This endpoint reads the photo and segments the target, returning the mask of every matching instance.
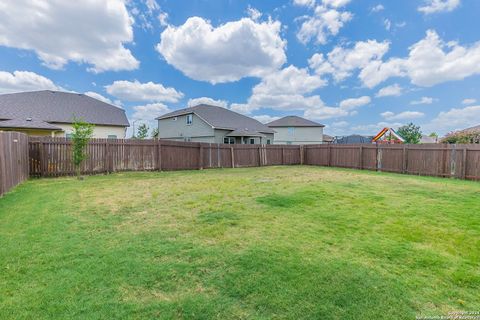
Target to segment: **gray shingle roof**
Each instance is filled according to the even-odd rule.
[[[57,130],[63,130],[60,128],[55,126],[41,120],[31,119],[32,120],[24,119],[11,119],[13,120],[8,120],[0,121],[0,128],[19,128],[34,129]]]
[[[310,120],[308,120],[298,116],[287,116],[280,119],[267,123],[267,126],[272,127],[324,127],[324,125],[315,122]]]
[[[274,130],[254,119],[221,107],[208,105],[199,105],[197,106],[178,110],[168,113],[155,119],[164,119],[194,113],[213,127],[217,129],[240,130],[246,130],[250,132],[273,133]]]
[[[33,92],[24,92],[0,95],[0,119],[18,119],[23,120],[31,118],[53,123],[72,123],[74,118],[78,118],[90,123],[98,125],[129,126],[125,110],[82,94],[56,91],[35,91]]]
[[[472,133],[479,132],[480,132],[480,125],[472,127],[462,130],[462,132]]]

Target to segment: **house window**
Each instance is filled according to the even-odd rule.
[[[186,117],[186,123],[187,125],[191,125],[193,121],[193,114],[188,114]]]
[[[108,135],[108,139],[117,139],[117,135]]]
[[[267,145],[271,144],[271,140],[269,139],[268,138],[266,143]]]
[[[294,135],[295,131],[295,128],[293,127],[288,127],[288,134],[290,135]]]
[[[254,138],[250,138],[250,144],[255,144],[255,139]]]
[[[235,138],[233,137],[225,137],[224,140],[224,144],[235,144]]]
[[[190,142],[191,141],[191,137],[185,137],[184,140],[186,142]]]
[[[172,119],[173,121],[177,121],[177,117],[173,117]]]

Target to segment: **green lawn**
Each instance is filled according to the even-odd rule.
[[[415,315],[440,315],[459,310],[480,311],[480,183],[473,182],[316,167],[299,166],[150,173],[130,173],[88,177],[83,182],[72,178],[33,180],[26,182],[0,200],[0,319],[119,319],[123,318],[182,319],[414,319]]]

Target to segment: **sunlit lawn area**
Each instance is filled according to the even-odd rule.
[[[30,180],[0,200],[0,319],[114,319],[129,318],[176,319],[412,319],[417,315],[442,315],[455,310],[480,311],[480,183],[454,180],[305,166],[301,167],[274,167],[173,172],[129,173],[87,177],[84,181],[68,178]]]

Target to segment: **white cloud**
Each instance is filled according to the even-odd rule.
[[[309,109],[304,112],[304,117],[306,118],[318,120],[322,120],[332,118],[336,118],[349,115],[348,114],[348,112],[340,108],[330,107],[323,105],[322,105],[315,108]]]
[[[405,123],[399,122],[379,122],[375,124],[367,124],[365,125],[363,124],[352,127],[351,131],[352,133],[368,135],[373,136],[380,132],[383,128],[387,127],[388,128],[397,128],[403,125]]]
[[[391,29],[392,24],[390,20],[386,18],[387,19],[384,19],[383,23],[386,30],[388,31],[392,30]]]
[[[162,27],[167,27],[168,25],[168,20],[169,16],[168,13],[164,12],[160,12],[157,17],[159,22]]]
[[[254,8],[249,5],[247,9],[247,13],[250,18],[255,21],[256,21],[261,18],[262,14],[258,9]]]
[[[322,0],[323,4],[327,6],[331,6],[337,8],[342,7],[348,4],[352,0]]]
[[[340,121],[332,123],[331,127],[338,128],[344,128],[349,126],[349,122],[345,121]]]
[[[346,48],[339,46],[336,47],[328,54],[326,60],[322,53],[315,53],[309,60],[310,68],[314,69],[318,75],[331,74],[337,83],[351,76],[354,70],[365,68],[374,61],[380,62],[380,60],[389,49],[389,41],[379,42],[375,40],[370,40],[366,41],[361,41],[356,43],[353,48]]]
[[[432,30],[428,30],[425,38],[410,47],[409,57],[405,58],[393,58],[385,62],[375,61],[371,63],[360,72],[360,78],[366,86],[373,87],[391,77],[403,77],[408,76],[413,84],[425,87],[429,87],[441,83],[454,80],[460,80],[473,75],[480,74],[480,41],[469,47],[462,46],[455,42],[450,42],[446,43],[440,39],[437,33]]]
[[[380,89],[376,95],[376,97],[398,96],[400,96],[402,93],[403,89],[397,84],[393,84],[395,85],[388,86],[381,89]]]
[[[418,8],[418,12],[419,11],[425,14],[430,14],[442,12],[447,12],[452,11],[460,5],[460,0],[425,0],[425,5]]]
[[[188,107],[192,107],[203,104],[210,105],[219,106],[225,108],[229,107],[228,106],[228,102],[224,100],[217,100],[207,97],[198,97],[200,98],[189,99],[188,104],[187,102]]]
[[[61,90],[61,88],[55,85],[53,81],[45,77],[40,75],[33,72],[25,71],[15,71],[12,73],[4,71],[0,71],[0,93],[8,93],[24,91],[51,90]]]
[[[389,121],[398,121],[416,119],[423,117],[425,114],[421,112],[415,111],[406,111],[396,114],[392,112],[388,111],[386,112],[381,113],[382,117]]]
[[[339,107],[346,110],[351,110],[368,104],[371,102],[371,98],[368,96],[361,96],[363,97],[347,99],[340,102]]]
[[[433,120],[426,124],[422,125],[422,129],[432,132],[446,133],[450,131],[459,130],[478,125],[480,117],[480,106],[470,106],[463,108],[453,108],[448,111],[444,111],[439,113]]]
[[[182,25],[177,27],[169,25],[161,34],[161,41],[155,48],[163,55],[167,62],[191,78],[197,80],[207,81],[213,84],[236,81],[247,76],[262,77],[281,67],[286,61],[285,49],[286,43],[280,36],[281,23],[277,21],[270,21],[258,23],[249,18],[244,18],[238,21],[229,22],[214,28],[210,22],[198,17],[191,17]]]
[[[375,6],[371,9],[371,13],[372,12],[376,13],[384,10],[385,9],[383,5],[381,4],[379,4]]]
[[[339,11],[336,7],[330,8],[324,5],[320,5],[316,7],[313,15],[306,18],[307,19],[303,22],[297,35],[298,40],[302,43],[306,44],[313,40],[319,44],[325,44],[329,36],[336,36],[345,24],[352,19],[353,15],[347,11]],[[336,1],[328,1],[329,4],[335,4],[342,1]]]
[[[115,104],[109,98],[105,97],[102,95],[96,92],[90,91],[86,92],[84,94],[93,98],[104,102],[110,104]]]
[[[258,116],[253,116],[253,118],[265,124],[271,122],[280,118],[281,117],[266,115],[256,115]]]
[[[133,41],[133,33],[132,29],[133,19],[129,16],[124,1],[120,0],[90,1],[83,1],[80,5],[74,1],[53,0],[49,1],[3,0],[0,4],[0,45],[35,51],[39,58],[48,67],[55,69],[61,69],[70,61],[89,64],[89,70],[96,72],[102,72],[108,70],[132,70],[138,68],[139,63],[124,45]]]
[[[296,5],[300,6],[304,6],[313,7],[315,4],[315,0],[295,0],[292,2]]]
[[[412,101],[409,103],[412,105],[431,104],[437,99],[435,99],[431,97],[422,97],[421,99]]]
[[[462,104],[467,105],[475,104],[478,101],[475,99],[467,98],[468,99],[464,99],[462,102]]]
[[[154,103],[150,104],[135,106],[132,108],[134,112],[132,116],[133,119],[138,120],[152,121],[157,117],[167,113],[171,111],[167,106],[161,103]]]
[[[304,96],[325,85],[325,81],[316,75],[311,75],[307,69],[301,69],[291,65],[279,71],[270,74],[264,77],[260,83],[253,88],[251,96],[246,104],[231,104],[232,110],[243,113],[248,113],[261,108],[270,108],[278,110],[303,110],[324,105],[319,96]]]
[[[161,84],[151,82],[141,83],[137,80],[133,81],[119,80],[121,81],[114,81],[112,84],[105,86],[107,93],[118,98],[128,101],[151,101],[176,102],[183,97],[183,93],[176,90],[170,87],[165,87]]]

